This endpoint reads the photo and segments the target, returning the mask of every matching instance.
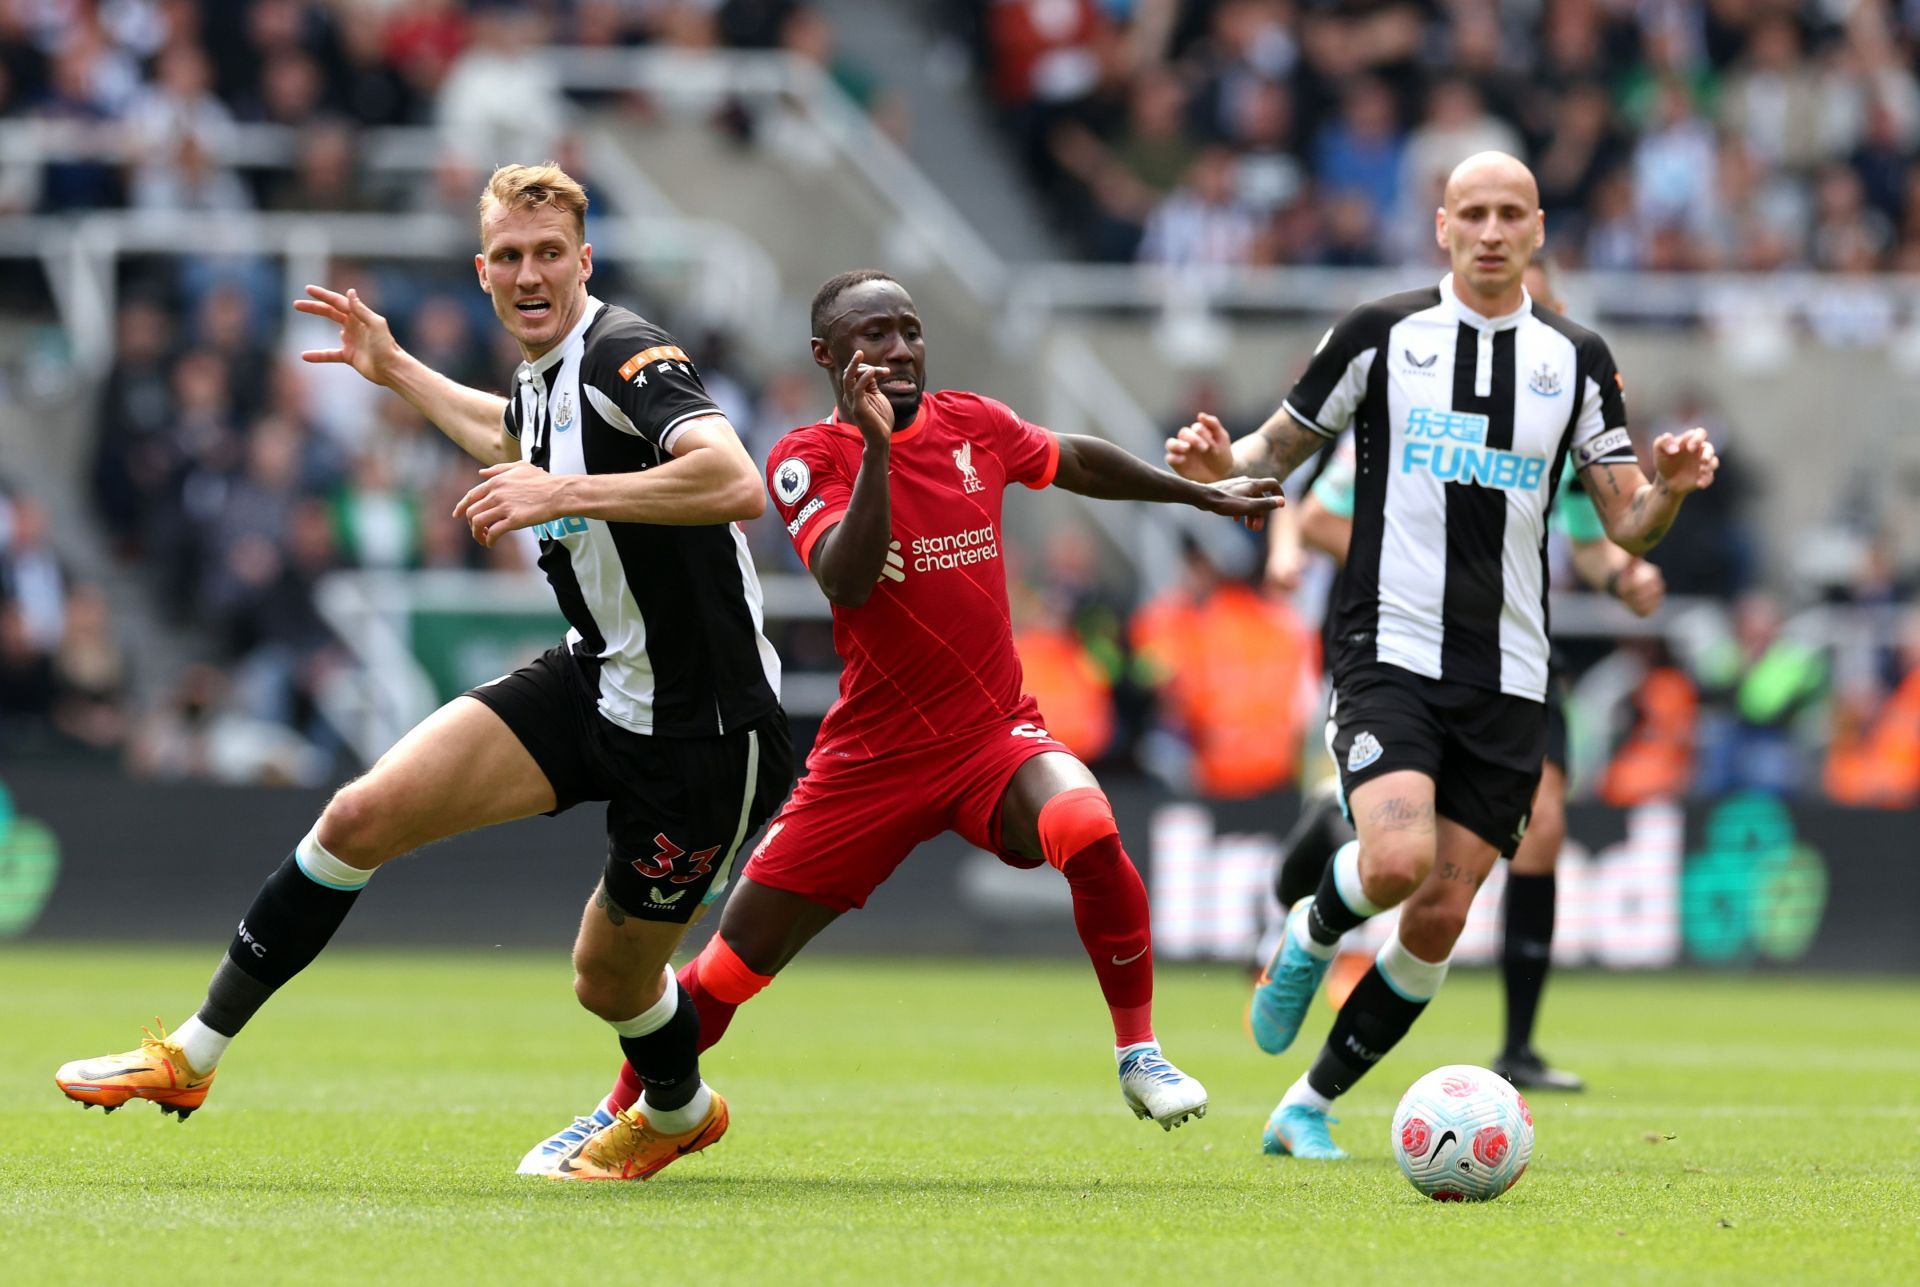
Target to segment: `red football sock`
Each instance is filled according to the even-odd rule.
[[[1080,788],[1055,797],[1042,808],[1038,826],[1048,861],[1060,869],[1070,884],[1076,929],[1088,953],[1113,1019],[1117,1047],[1153,1040],[1152,1021],[1153,968],[1150,933],[1150,911],[1144,884],[1121,844],[1105,794],[1094,788]]]
[[[638,1075],[630,1063],[623,1060],[614,1086],[603,1103],[603,1107],[610,1115],[632,1108],[642,1095],[643,1087]]]
[[[738,1007],[772,982],[774,976],[755,973],[717,933],[697,956],[680,969],[678,979],[684,993],[693,1001],[700,1020],[699,1052],[704,1053],[723,1037]],[[632,1107],[641,1093],[640,1081],[630,1064],[623,1064],[618,1081],[606,1102],[610,1112]]]

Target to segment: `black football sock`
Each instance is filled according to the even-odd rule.
[[[1504,1053],[1512,1056],[1530,1049],[1538,1008],[1550,968],[1555,919],[1557,883],[1554,872],[1536,875],[1510,874],[1505,893],[1504,938],[1501,963],[1506,1001],[1506,1029]]]
[[[1318,1093],[1332,1100],[1349,1089],[1403,1037],[1426,1006],[1426,1001],[1410,1001],[1398,995],[1382,980],[1377,967],[1369,970],[1347,998],[1322,1049],[1308,1071],[1307,1082]]]
[[[1307,934],[1324,949],[1332,949],[1347,932],[1382,910],[1366,899],[1361,887],[1358,869],[1358,846],[1341,846],[1324,870],[1306,917]]]
[[[660,1001],[634,1020],[614,1025],[621,1049],[643,1083],[643,1111],[671,1112],[687,1105],[698,1093],[702,1084],[698,1064],[700,1026],[697,1008],[669,970],[667,989]]]
[[[1448,961],[1427,962],[1411,956],[1395,935],[1383,946],[1373,965],[1355,987],[1338,1014],[1326,1043],[1306,1075],[1310,1087],[1330,1100],[1349,1089],[1399,1042],[1436,994],[1447,972]]]
[[[239,925],[226,956],[210,981],[207,996],[196,1017],[210,1029],[229,1038],[238,1033],[270,996],[316,959],[343,921],[362,890],[346,884],[357,878],[362,887],[372,871],[358,872],[321,850],[311,835],[265,881]]]
[[[1281,905],[1286,908],[1315,892],[1336,849],[1356,837],[1336,797],[1329,794],[1311,799],[1301,816],[1282,843],[1283,858],[1274,881],[1275,894]]]

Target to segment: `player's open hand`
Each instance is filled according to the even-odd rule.
[[[1234,468],[1231,439],[1218,418],[1209,413],[1200,412],[1194,422],[1181,429],[1165,442],[1165,459],[1168,469],[1192,481],[1215,483],[1227,477]]]
[[[546,471],[522,460],[491,465],[479,471],[483,481],[468,492],[454,509],[452,517],[466,519],[475,541],[490,548],[507,532],[560,518],[560,480]]]
[[[1663,434],[1653,444],[1654,461],[1658,478],[1673,494],[1686,495],[1710,486],[1718,467],[1718,456],[1704,428],[1696,427],[1681,435]]]
[[[888,442],[894,427],[894,414],[892,405],[879,388],[879,382],[891,374],[890,367],[864,363],[864,350],[855,350],[842,376],[843,402],[853,413],[858,426],[869,443]]]
[[[1666,589],[1663,575],[1658,567],[1639,557],[1633,557],[1613,579],[1612,594],[1637,616],[1644,618],[1656,611],[1663,603]]]
[[[345,363],[373,383],[385,385],[401,350],[391,333],[387,320],[367,306],[351,288],[344,295],[310,283],[305,289],[310,298],[293,302],[294,310],[324,319],[340,327],[340,348],[302,351],[301,359],[310,363]]]
[[[1208,489],[1208,496],[1196,504],[1210,512],[1237,519],[1253,530],[1261,530],[1265,523],[1265,516],[1284,504],[1283,486],[1279,480],[1268,478],[1240,478],[1212,484]]]

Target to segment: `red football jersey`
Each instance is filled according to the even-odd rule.
[[[1058,461],[1058,440],[1050,431],[1023,420],[1004,404],[972,393],[944,391],[925,394],[913,425],[893,436],[890,474],[891,546],[875,591],[863,606],[833,608],[835,647],[843,662],[838,699],[826,715],[811,758],[865,759],[1010,718],[1022,703],[1022,671],[1012,638],[1001,541],[1003,488],[1016,482],[1038,489],[1052,483]],[[858,426],[834,418],[787,433],[770,453],[767,474],[771,494],[802,561],[808,561],[818,538],[847,512],[864,445]]]

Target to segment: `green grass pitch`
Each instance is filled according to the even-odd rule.
[[[174,1021],[198,1002],[212,951],[34,947],[0,950],[0,1279],[10,1283],[660,1282],[1067,1283],[1411,1282],[1920,1282],[1920,990],[1911,982],[1702,976],[1555,978],[1545,1010],[1543,1046],[1594,1083],[1587,1096],[1537,1096],[1534,1165],[1517,1188],[1491,1205],[1447,1206],[1422,1200],[1397,1174],[1385,1137],[1398,1093],[1429,1067],[1490,1056],[1500,999],[1490,974],[1461,972],[1404,1045],[1349,1098],[1336,1134],[1356,1159],[1322,1166],[1260,1156],[1263,1117],[1310,1051],[1268,1060],[1241,1033],[1245,981],[1231,970],[1163,969],[1157,1028],[1171,1056],[1211,1087],[1211,1115],[1168,1135],[1124,1111],[1114,1081],[1104,1010],[1084,964],[804,959],[744,1012],[705,1069],[735,1110],[728,1138],[646,1184],[567,1184],[512,1175],[523,1150],[594,1101],[615,1067],[612,1037],[573,1004],[565,956],[333,953],[276,999],[231,1051],[207,1108],[183,1125],[140,1103],[110,1117],[65,1102],[50,1080],[62,1060],[128,1048],[155,1010]]]

